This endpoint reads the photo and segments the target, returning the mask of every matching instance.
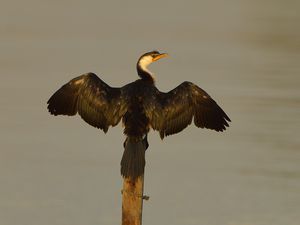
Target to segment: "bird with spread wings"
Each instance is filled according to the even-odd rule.
[[[73,79],[64,85],[53,94],[48,101],[48,109],[51,114],[55,115],[65,115],[72,116],[78,113],[84,121],[93,126],[101,129],[106,133],[110,126],[116,126],[122,120],[124,127],[124,132],[127,137],[124,143],[124,151],[121,163],[121,174],[125,177],[130,177],[135,179],[143,174],[145,163],[145,151],[148,147],[147,135],[151,128],[159,132],[161,138],[180,132],[193,122],[197,127],[211,129],[217,131],[224,131],[229,125],[230,119],[218,104],[202,89],[193,83],[185,81],[172,90],[166,93],[160,91],[156,88],[153,74],[148,70],[148,66],[152,63],[168,55],[157,51],[152,51],[144,54],[140,57],[137,63],[137,73],[141,78],[120,88],[111,87],[93,73],[87,73]]]

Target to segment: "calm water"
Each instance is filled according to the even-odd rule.
[[[80,118],[53,117],[47,114],[46,101],[55,90],[73,77],[89,71],[95,72],[110,85],[119,86],[136,79],[135,64],[140,54],[155,49],[168,52],[172,56],[152,66],[157,78],[157,86],[164,91],[172,89],[184,80],[190,80],[205,89],[224,109],[233,121],[229,130],[222,134],[190,127],[180,134],[161,141],[156,133],[149,134],[150,146],[147,157],[145,193],[150,196],[150,201],[144,204],[144,224],[205,225],[294,225],[300,224],[300,58],[300,2],[295,0],[279,1],[175,1],[127,2],[75,1],[38,1],[31,0],[20,2],[3,2],[0,11],[0,77],[0,138],[0,225],[71,225],[120,224],[121,212],[121,180],[119,169],[124,137],[120,126],[110,130],[107,135],[87,125]]]

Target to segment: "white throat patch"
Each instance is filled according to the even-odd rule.
[[[150,74],[150,72],[147,68],[153,61],[153,60],[152,56],[148,55],[150,56],[146,56],[141,59],[140,58],[139,64],[141,68],[145,71],[149,72]]]

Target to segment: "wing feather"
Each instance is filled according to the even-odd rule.
[[[162,139],[166,136],[177,133],[181,131],[191,124],[194,118],[194,124],[198,127],[212,129],[218,131],[223,131],[229,126],[227,121],[231,120],[221,108],[206,92],[196,85],[190,82],[184,82],[174,89],[166,93],[160,92],[156,89],[152,97],[148,99],[145,108],[146,113],[150,121],[151,126],[154,130],[158,130]]]
[[[54,115],[67,115],[72,116],[78,113],[84,121],[93,126],[101,129],[106,133],[109,127],[117,125],[127,109],[127,105],[123,95],[122,94],[122,88],[112,88],[104,82],[96,75],[92,73],[87,73],[73,79],[64,85],[51,96],[47,103],[49,112]]]

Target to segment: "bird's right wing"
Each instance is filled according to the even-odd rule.
[[[106,132],[110,126],[114,126],[118,124],[120,120],[127,110],[127,105],[123,95],[122,94],[122,88],[112,88],[104,82],[96,75],[92,73],[87,73],[73,79],[64,85],[51,96],[47,103],[49,112],[54,115],[67,115],[72,116],[77,113],[89,124]]]
[[[181,85],[166,93],[161,92],[155,89],[153,94],[147,99],[145,106],[145,112],[150,121],[151,126],[154,130],[158,130],[162,139],[166,136],[180,132],[190,124],[194,117],[194,124],[198,127],[212,129],[218,131],[223,131],[229,126],[227,122],[231,120],[221,108],[206,92],[196,85],[190,82],[183,82]]]

